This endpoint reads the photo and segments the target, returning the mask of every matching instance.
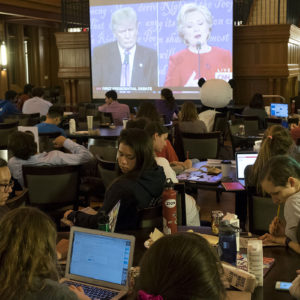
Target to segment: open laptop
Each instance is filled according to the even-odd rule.
[[[270,115],[273,116],[283,118],[287,118],[288,116],[288,104],[278,103],[271,103],[270,110]]]
[[[98,230],[72,226],[70,233],[69,246],[65,276],[62,282],[69,285],[82,286],[86,295],[93,299],[109,299],[126,294],[128,287],[128,274],[132,265],[135,242],[135,236],[106,232]]]
[[[248,165],[252,165],[254,164],[258,154],[257,152],[236,152],[235,156],[236,160],[236,175],[237,181],[239,181],[244,187],[245,185],[245,177],[244,173],[245,169]]]

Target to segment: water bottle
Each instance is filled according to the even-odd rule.
[[[236,234],[239,230],[238,228],[234,226],[227,220],[223,220],[220,222],[219,229],[219,244],[218,248],[219,254],[221,261],[224,261],[236,266],[237,247],[236,242]]]
[[[108,232],[110,231],[109,224],[109,216],[102,211],[101,211],[99,212],[98,213],[99,217],[98,218],[98,228],[99,230]]]
[[[169,234],[176,233],[177,231],[177,216],[176,197],[177,193],[174,189],[173,181],[169,178],[168,178],[162,195],[163,217],[163,231],[165,234]]]

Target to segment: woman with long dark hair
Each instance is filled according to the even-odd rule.
[[[132,295],[126,297],[125,299],[135,300],[140,299],[173,300],[184,300],[199,299],[222,300],[226,298],[225,291],[221,278],[223,271],[219,258],[213,253],[211,248],[206,240],[197,234],[185,232],[165,236],[156,241],[145,253],[140,263],[140,273],[137,279]]]
[[[116,231],[136,228],[138,223],[137,210],[149,207],[162,194],[165,181],[165,177],[163,169],[158,166],[154,158],[152,141],[150,136],[147,135],[144,130],[133,128],[123,130],[120,135],[118,152],[117,156],[118,164],[119,177],[114,180],[106,192],[103,206],[97,215],[90,215],[80,212],[66,211],[65,216],[76,225],[91,228],[97,228],[101,214],[100,212],[108,213],[120,199],[121,201],[116,227]]]
[[[178,113],[178,109],[172,90],[168,89],[169,88],[165,88],[161,90],[161,99],[156,101],[156,106],[157,110],[161,115],[165,116],[165,123],[170,123],[175,115],[173,114],[177,115]]]

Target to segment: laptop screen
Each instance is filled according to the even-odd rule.
[[[237,179],[244,179],[245,177],[244,173],[245,169],[248,165],[252,165],[254,164],[257,157],[258,153],[252,152],[245,153],[241,153],[237,152],[236,155],[236,161],[237,175]]]
[[[130,240],[108,236],[82,232],[74,231],[73,238],[70,260],[69,271],[69,275],[75,275],[122,285],[126,286],[129,263],[130,250],[132,245]]]
[[[288,104],[276,103],[271,103],[271,105],[270,112],[271,116],[282,117],[288,117]]]

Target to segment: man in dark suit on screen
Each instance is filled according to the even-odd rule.
[[[124,7],[112,13],[111,20],[111,28],[116,40],[116,41],[96,47],[93,51],[92,61],[93,83],[93,87],[144,87],[157,86],[157,53],[152,49],[137,44],[138,25],[136,13],[131,7]]]

